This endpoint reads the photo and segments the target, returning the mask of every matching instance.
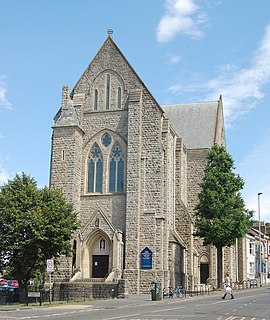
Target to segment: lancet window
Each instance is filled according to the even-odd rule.
[[[124,156],[123,152],[119,143],[116,143],[113,148],[110,155],[109,177],[109,192],[123,192],[124,190]]]
[[[88,178],[88,192],[102,192],[102,186],[103,166],[103,157],[100,148],[95,144],[91,150],[90,153],[89,159]]]

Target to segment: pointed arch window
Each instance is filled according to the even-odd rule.
[[[98,91],[99,90],[95,89],[94,94],[94,111],[97,111],[98,109]]]
[[[94,145],[90,152],[89,160],[88,175],[88,192],[102,192],[102,185],[103,165],[103,159],[102,154],[100,148],[96,145]]]
[[[109,192],[123,192],[124,190],[124,156],[123,152],[119,143],[116,143],[113,148],[110,155],[110,166],[109,171],[110,169],[109,176]]]
[[[118,94],[117,101],[118,109],[121,109],[121,104],[122,96],[122,92],[121,87],[118,87]]]
[[[106,83],[106,110],[109,110],[110,100],[110,76],[111,75],[107,74]]]

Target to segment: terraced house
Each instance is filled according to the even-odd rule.
[[[59,274],[54,277],[55,281],[84,282],[102,278],[105,282],[123,282],[128,293],[148,292],[151,281],[160,282],[163,287],[180,285],[193,287],[201,283],[205,283],[208,278],[216,279],[216,252],[214,247],[204,247],[201,240],[193,237],[194,210],[206,162],[206,154],[214,143],[225,144],[222,97],[217,101],[188,104],[160,105],[149,91],[115,43],[110,34],[71,92],[68,86],[63,87],[62,96],[62,106],[56,115],[53,128],[50,181],[50,185],[60,189],[79,213],[81,227],[73,241],[74,254],[72,258],[63,259]],[[235,248],[228,248],[224,252],[225,270],[234,275],[236,266]]]

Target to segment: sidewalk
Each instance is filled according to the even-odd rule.
[[[215,290],[217,291],[212,291],[208,294],[200,295],[196,295],[177,298],[178,297],[171,298],[167,298],[156,301],[152,301],[151,297],[151,293],[147,294],[129,294],[126,298],[114,299],[106,299],[83,301],[74,301],[66,302],[62,303],[42,304],[42,306],[36,305],[31,305],[27,306],[23,305],[0,305],[0,312],[3,311],[34,308],[38,309],[41,308],[65,308],[69,307],[74,308],[82,307],[80,308],[88,307],[101,308],[99,309],[108,308],[120,308],[133,305],[140,306],[150,304],[163,303],[165,304],[173,302],[182,301],[182,302],[193,299],[198,299],[203,297],[220,296],[220,299],[223,294],[223,290]],[[251,288],[249,289],[244,289],[238,291],[251,290],[252,292],[260,288]],[[263,287],[265,288],[269,288],[269,284]],[[239,292],[235,289],[234,293]]]
[[[178,297],[172,298],[167,298],[156,301],[152,301],[151,297],[151,293],[147,294],[130,294],[126,298],[112,299],[106,299],[83,301],[73,301],[61,303],[43,304],[41,306],[37,305],[28,305],[30,306],[22,305],[14,305],[10,304],[4,305],[0,305],[0,311],[8,311],[22,309],[37,308],[35,309],[44,308],[52,308],[50,307],[64,308],[68,306],[73,307],[79,306],[83,307],[106,308],[118,308],[135,305],[138,306],[157,303],[166,303],[174,301],[181,301],[199,298],[201,296],[194,296],[190,297],[188,294],[186,297],[176,298]],[[218,292],[211,292],[209,295],[218,294],[220,295],[222,293]],[[208,293],[207,295],[203,295],[203,297],[208,296]]]

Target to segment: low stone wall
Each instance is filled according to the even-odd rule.
[[[58,301],[81,300],[101,299],[116,298],[125,298],[127,294],[126,293],[126,280],[120,280],[117,282],[109,282],[111,283],[103,282],[96,282],[92,283],[82,282],[70,282],[54,283],[52,294],[53,301]]]

